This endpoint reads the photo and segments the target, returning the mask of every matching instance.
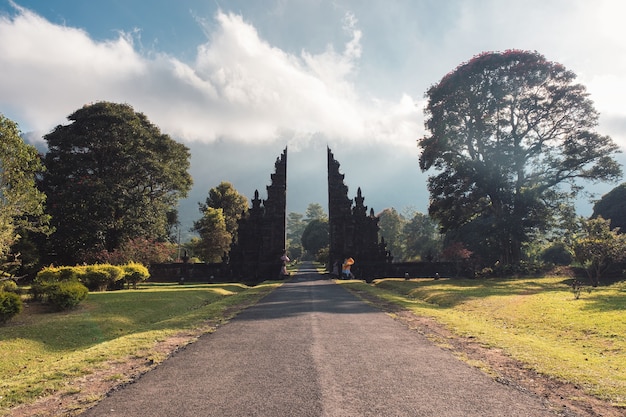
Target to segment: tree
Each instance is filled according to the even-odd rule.
[[[617,186],[595,203],[592,217],[602,217],[610,221],[611,228],[619,228],[619,232],[622,233],[626,232],[626,183],[622,183],[621,185]]]
[[[84,254],[104,250],[112,252],[124,242],[138,237],[161,241],[168,239],[175,221],[178,200],[186,196],[193,181],[188,173],[190,154],[188,148],[165,135],[141,113],[136,113],[130,105],[104,102],[84,106],[69,116],[70,124],[57,126],[53,131],[45,136],[49,150],[44,159],[47,170],[41,181],[41,187],[49,197],[49,209],[56,232],[51,238],[52,250],[57,252],[57,262],[70,263],[81,261]]]
[[[406,253],[406,257],[410,259],[419,258],[423,260],[433,257],[440,252],[441,240],[441,236],[438,231],[438,226],[436,222],[431,219],[428,215],[418,212],[416,212],[412,218],[405,224],[403,231],[405,237]]]
[[[473,253],[469,250],[460,242],[451,242],[442,252],[442,257],[446,260],[454,263],[456,272],[456,276],[459,276],[463,270],[463,269],[467,267],[471,257],[472,257]]]
[[[204,204],[199,204],[201,213],[205,213],[207,208],[222,209],[226,227],[226,231],[232,236],[236,236],[238,221],[241,217],[248,209],[248,199],[237,191],[231,183],[222,181],[219,185],[209,190],[209,194]]]
[[[171,261],[176,257],[176,248],[174,244],[170,242],[160,242],[140,237],[128,240],[123,242],[120,247],[111,252],[105,250],[88,254],[88,257],[84,260],[88,263],[107,263],[115,265],[122,265],[130,263],[138,263],[148,266],[155,263],[161,263]]]
[[[328,219],[328,217],[324,211],[323,207],[318,203],[310,203],[307,208],[305,214],[306,222],[308,223],[314,220],[320,219],[318,220]]]
[[[576,260],[585,268],[593,286],[599,285],[602,276],[614,263],[622,261],[626,256],[626,234],[619,234],[616,229],[611,229],[609,220],[605,220],[601,216],[593,219],[583,221],[582,225],[584,232],[574,243],[573,248]]]
[[[1,265],[15,243],[20,239],[20,232],[49,232],[49,216],[44,213],[45,194],[38,190],[36,186],[36,178],[44,169],[39,155],[34,147],[25,143],[20,136],[17,124],[0,114],[0,259]]]
[[[303,220],[304,216],[300,213],[291,212],[287,214],[286,227],[286,239],[287,249],[290,255],[294,260],[300,257],[302,253],[301,238],[307,223]]]
[[[428,183],[431,199],[429,214],[438,221],[443,232],[453,231],[473,222],[481,222],[481,237],[497,250],[493,257],[508,265],[521,260],[521,246],[536,232],[549,227],[556,206],[576,194],[579,189],[577,180],[610,181],[618,179],[621,174],[620,166],[611,155],[619,149],[611,138],[595,132],[599,117],[584,87],[574,83],[575,75],[558,63],[548,62],[540,53],[512,50],[501,53],[484,53],[461,65],[427,91],[428,103],[425,113],[428,134],[419,140],[421,151],[420,166],[423,171],[434,169],[440,172],[429,177]]]
[[[394,259],[401,260],[405,259],[406,247],[405,249],[406,241],[403,231],[407,221],[395,208],[386,208],[378,215],[379,221],[379,233],[384,239],[387,245],[387,249],[393,254]]]
[[[303,219],[304,217],[301,213],[291,212],[287,215],[286,226],[286,234],[287,240],[294,241],[300,241],[303,232],[307,224]]]
[[[314,219],[307,224],[302,236],[302,246],[310,255],[315,255],[323,248],[329,245],[329,224],[327,219]]]
[[[224,253],[229,251],[230,244],[236,237],[239,219],[248,209],[248,199],[237,191],[230,182],[222,182],[217,186],[210,189],[209,194],[204,204],[199,203],[199,209],[202,214],[202,218],[194,223],[192,230],[200,234],[199,255],[207,262],[219,262]]]
[[[226,222],[226,217],[222,208],[206,207],[203,214],[202,218],[194,223],[193,229],[200,235],[200,243],[197,248],[201,252],[196,254],[200,256],[205,262],[220,262],[224,253],[228,252],[232,239],[232,235],[228,232]]]

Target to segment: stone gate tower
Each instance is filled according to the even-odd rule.
[[[267,200],[260,200],[258,190],[255,191],[252,206],[244,216],[239,220],[238,225],[237,239],[231,246],[229,257],[230,268],[234,278],[242,281],[254,283],[270,279],[278,279],[281,265],[280,259],[286,247],[286,203],[287,181],[287,147],[275,163],[275,172],[271,176],[271,183],[267,188]]]
[[[330,240],[329,261],[330,266],[336,261],[342,262],[345,258],[350,257],[354,258],[355,264],[352,269],[357,278],[367,280],[384,275],[386,265],[391,256],[386,250],[385,240],[378,241],[378,219],[371,208],[368,214],[360,188],[357,191],[357,195],[354,200],[348,198],[348,188],[344,182],[344,175],[339,172],[340,164],[336,161],[329,147],[327,151],[328,175],[329,236]]]

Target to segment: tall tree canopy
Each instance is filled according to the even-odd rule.
[[[596,202],[593,208],[593,218],[601,216],[605,219],[610,220],[610,228],[619,228],[619,233],[626,233],[626,183],[623,183],[613,189]]]
[[[318,203],[310,203],[307,207],[305,215],[305,221],[308,223],[314,220],[319,220],[328,219],[328,215],[324,211],[322,205]]]
[[[316,255],[321,249],[327,247],[329,244],[329,226],[328,219],[324,218],[318,218],[310,221],[303,232],[301,240],[303,249],[312,255]]]
[[[217,186],[209,190],[208,196],[204,204],[199,203],[199,210],[204,214],[208,208],[218,209],[222,209],[227,232],[233,236],[235,236],[237,229],[238,221],[241,217],[248,209],[248,199],[237,191],[231,183],[223,181]]]
[[[532,232],[546,227],[553,213],[552,207],[577,193],[576,181],[582,179],[594,181],[619,179],[622,171],[613,157],[617,147],[610,137],[596,133],[598,115],[583,85],[573,83],[576,75],[557,63],[547,61],[540,53],[512,50],[501,53],[484,53],[459,66],[427,91],[428,104],[425,110],[427,135],[419,140],[421,151],[420,166],[423,171],[434,169],[441,172],[428,178],[428,186],[431,196],[430,215],[441,224],[442,231],[455,231],[471,223],[480,223],[479,229],[487,242],[500,253],[495,255],[501,262],[514,263],[521,258],[521,244],[530,239]]]
[[[202,214],[201,218],[195,222],[192,231],[197,232],[200,236],[199,248],[203,259],[208,262],[219,262],[223,255],[229,251],[230,243],[237,238],[238,221],[248,209],[248,199],[237,191],[230,182],[222,182],[217,186],[210,189],[205,203],[199,203],[199,209]]]
[[[379,235],[384,238],[387,245],[387,249],[391,252],[395,260],[404,260],[406,251],[406,240],[403,232],[408,220],[394,208],[386,208],[377,215],[379,219]]]
[[[135,112],[130,105],[104,102],[83,106],[67,118],[72,123],[58,126],[45,137],[49,150],[44,159],[47,170],[41,182],[42,188],[49,197],[49,211],[57,231],[52,237],[53,250],[57,253],[59,262],[80,262],[82,254],[98,250],[114,251],[124,242],[132,238],[167,239],[175,221],[178,199],[185,197],[193,182],[188,172],[190,154],[188,148],[165,135],[141,113]]]
[[[38,231],[48,231],[49,216],[44,213],[45,194],[38,190],[36,186],[36,176],[44,170],[39,154],[34,147],[25,143],[20,136],[17,124],[0,114],[0,261],[9,253],[11,245],[19,239],[19,230]]]
[[[438,255],[441,250],[441,236],[438,231],[438,224],[427,215],[419,212],[415,212],[412,218],[404,225],[403,234],[405,239],[406,251],[406,259],[417,259],[426,260],[431,259]]]
[[[203,214],[202,218],[195,222],[193,228],[200,236],[200,240],[196,247],[198,251],[197,255],[206,262],[220,262],[224,254],[228,252],[232,239],[232,234],[228,232],[227,227],[226,217],[222,208],[209,207],[204,208]]]

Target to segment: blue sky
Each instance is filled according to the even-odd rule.
[[[275,160],[288,145],[288,211],[304,212],[309,203],[326,204],[326,146],[330,146],[340,163],[352,198],[360,185],[367,204],[377,212],[386,208],[427,210],[426,173],[419,172],[416,142],[423,134],[424,92],[459,64],[484,51],[514,49],[536,50],[578,74],[578,81],[585,85],[601,114],[599,130],[626,148],[626,26],[622,22],[626,7],[621,0],[447,0],[270,0],[266,1],[132,0],[85,1],[81,0],[0,0],[0,112],[17,122],[30,140],[36,142],[83,104],[103,100],[128,103],[177,140],[191,147],[194,188],[180,209],[184,229],[200,216],[196,204],[205,199],[209,189],[224,180],[232,182],[239,191],[251,198],[256,188],[264,198]],[[611,189],[613,184],[587,186],[597,197]],[[581,199],[579,214],[590,215],[590,205]]]

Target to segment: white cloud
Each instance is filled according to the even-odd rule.
[[[10,107],[31,129],[42,130],[47,129],[62,121],[69,113],[87,102],[116,96],[120,98],[126,86],[146,72],[145,63],[133,49],[132,40],[122,34],[115,40],[96,43],[82,30],[52,24],[28,10],[21,9],[14,19],[0,17],[0,65],[2,72],[0,83],[0,94],[2,107]]]
[[[198,46],[196,60],[186,64],[174,57],[157,52],[147,55],[139,53],[134,46],[132,35],[122,33],[115,39],[100,42],[94,40],[83,30],[54,24],[27,10],[19,8],[14,16],[0,18],[0,66],[4,70],[0,82],[0,109],[8,109],[25,130],[50,131],[56,124],[65,123],[65,117],[86,103],[103,100],[130,103],[167,133],[190,140],[211,141],[222,139],[261,143],[275,141],[289,135],[299,141],[319,136],[348,141],[386,140],[414,144],[415,132],[411,132],[412,121],[417,119],[422,110],[411,107],[412,100],[405,96],[396,103],[382,103],[359,95],[352,80],[361,55],[360,34],[354,14],[345,14],[344,29],[352,36],[339,54],[331,43],[323,53],[313,54],[303,50],[299,56],[287,53],[263,40],[254,27],[237,14],[218,12],[215,17],[217,25],[211,31],[206,24],[207,42]]]

